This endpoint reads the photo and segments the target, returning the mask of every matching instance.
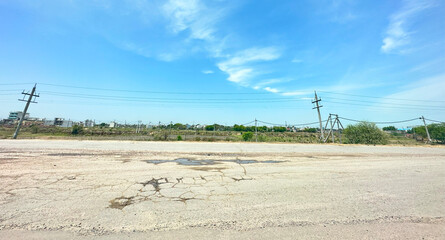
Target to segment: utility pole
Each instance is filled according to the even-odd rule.
[[[316,91],[314,91],[315,95],[315,100],[311,102],[316,104],[316,107],[312,108],[314,109],[316,108],[318,112],[318,115],[320,127],[320,132],[321,134],[320,139],[323,140],[324,138],[324,134],[322,124],[321,116],[320,112],[320,108],[324,106],[320,106],[319,103],[321,100],[322,99],[318,99],[318,97]]]
[[[344,129],[342,123],[341,123],[337,114],[329,114],[329,116],[326,122],[325,129],[327,129],[329,123],[331,126],[330,131],[327,133],[326,138],[322,139],[322,141],[326,143],[330,136],[332,135],[332,141],[333,143],[335,142],[334,133],[334,128],[336,123],[337,125],[337,130],[339,134],[339,139],[341,144],[341,131]],[[333,120],[333,116],[335,116],[334,122],[332,122]],[[341,130],[340,131],[340,126],[341,128]]]
[[[21,118],[20,119],[15,132],[13,136],[13,139],[16,139],[23,121],[25,117],[30,103],[37,103],[35,100],[36,97],[39,97],[39,94],[35,95],[36,85],[36,83],[30,94],[23,91],[22,94],[24,94],[24,95],[23,99],[17,99],[20,101],[26,101],[24,100],[27,94],[29,97],[28,99]],[[33,102],[32,99],[34,96],[34,100]]]
[[[332,115],[331,113],[329,117],[330,121],[331,129],[332,135],[331,133],[332,137],[332,143],[335,143],[334,132],[332,120],[331,114]]]
[[[430,135],[426,124],[424,116],[421,117],[421,118],[423,121],[427,135],[428,138],[428,142],[431,143],[432,141],[430,137]]]
[[[344,129],[342,124],[341,123],[337,114],[336,115],[336,119],[338,131],[340,144],[342,144],[342,140],[340,127],[341,125],[341,129]]]
[[[140,133],[142,126],[142,121],[140,120],[138,120],[136,131],[136,133]]]
[[[172,132],[172,127],[173,125],[171,120],[170,127],[170,131],[169,135],[171,136]]]
[[[258,134],[257,127],[257,120],[255,117],[255,135],[256,143],[258,139],[257,138],[257,132]]]

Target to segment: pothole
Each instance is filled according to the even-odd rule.
[[[128,206],[134,203],[133,198],[135,197],[119,197],[112,200],[110,200],[110,206],[108,207],[121,210],[127,206]]]
[[[165,163],[172,163],[170,162],[176,163],[179,165],[197,166],[200,165],[212,165],[219,164],[223,162],[231,162],[239,164],[244,164],[265,163],[280,163],[285,161],[269,160],[264,161],[252,160],[241,160],[237,159],[229,160],[211,160],[207,159],[201,160],[197,160],[185,158],[177,158],[179,159],[171,160],[145,160],[146,163],[156,164],[154,165]]]

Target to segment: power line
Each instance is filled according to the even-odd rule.
[[[330,99],[340,100],[349,101],[359,102],[366,103],[382,104],[386,105],[390,105],[407,106],[425,107],[430,107],[445,108],[444,106],[433,106],[421,105],[409,104],[391,103],[387,103],[377,102],[369,101],[359,100],[345,99],[339,98],[327,97]]]
[[[379,122],[367,121],[351,119],[349,118],[340,117],[338,118],[342,119],[355,122],[368,122],[378,124],[386,124],[401,123],[408,122],[416,120],[418,120],[421,118],[416,118],[405,120],[398,121],[384,122]]]
[[[7,90],[3,89],[0,89],[1,92],[16,92],[21,90],[23,89],[5,89]]]
[[[326,91],[318,91],[321,92],[333,94],[342,95],[351,96],[360,97],[371,98],[386,99],[393,100],[410,101],[418,101],[422,102],[426,101],[435,102],[445,102],[445,101],[435,100],[428,100],[412,99],[394,98],[383,97],[373,96],[362,95],[352,94],[342,93]]]
[[[270,125],[279,126],[286,126],[282,124],[271,123],[258,120],[257,121],[259,122]]]
[[[5,86],[10,86],[8,85],[12,86],[27,85],[36,84],[34,83],[8,83],[4,84],[0,84],[0,85]]]
[[[261,95],[268,94],[270,95],[274,93],[266,92],[241,93],[231,92],[206,92],[208,93],[200,92],[178,92],[156,91],[148,91],[136,90],[114,89],[104,88],[86,87],[80,86],[64,85],[54,84],[42,83],[38,83],[41,85],[60,87],[67,88],[87,89],[88,90],[110,91],[115,92],[123,92],[142,93],[163,94],[181,94],[188,95],[186,94],[195,95],[227,95]]]
[[[244,125],[242,126],[250,124],[255,122],[256,121],[252,121],[247,123],[241,124],[238,125]]]
[[[426,110],[443,111],[445,111],[445,108],[426,108],[412,107],[414,108],[408,107],[397,107],[383,106],[379,106],[378,108],[396,109],[409,109]],[[329,101],[324,100],[325,102],[332,103],[347,105],[362,106],[372,107],[376,107],[378,107],[377,106],[361,104],[347,103],[343,102]]]
[[[123,99],[142,100],[156,100],[179,101],[234,101],[284,101],[282,102],[289,101],[304,101],[306,100],[291,98],[158,98],[134,97],[123,96],[107,95],[85,94],[77,94],[60,92],[46,91],[41,91],[41,93],[46,93],[49,95],[59,96],[72,97],[85,97],[103,99],[119,100]]]
[[[427,120],[433,122],[441,123],[445,123],[444,121],[441,121],[433,120],[425,118],[425,120]]]
[[[318,121],[316,122],[305,123],[291,124],[286,124],[289,126],[300,126],[311,125],[319,123]],[[256,120],[259,122],[270,125],[277,126],[287,126],[283,124],[273,123],[267,122],[259,120]],[[323,121],[321,122],[323,122],[327,121],[325,120]]]

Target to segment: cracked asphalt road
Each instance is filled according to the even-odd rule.
[[[275,238],[290,239],[300,238],[313,239],[445,239],[445,147],[425,147],[277,144],[144,142],[41,140],[0,140],[0,239],[32,238],[37,239],[147,239],[232,238],[265,239]]]

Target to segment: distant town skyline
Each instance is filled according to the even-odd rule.
[[[143,122],[220,124],[229,125],[251,121],[255,118],[274,123],[304,123],[318,121],[312,102],[315,89],[321,99],[322,118],[327,119],[330,112],[348,118],[373,121],[396,121],[424,116],[433,119],[445,121],[445,3],[441,1],[348,1],[344,0],[302,1],[212,1],[186,0],[121,2],[117,1],[47,1],[4,0],[0,2],[0,96],[0,118],[7,118],[10,111],[23,111],[24,103],[17,101],[23,90],[29,91],[37,82],[38,104],[32,104],[28,111],[32,117],[49,118],[61,117],[75,121],[94,119],[98,122]]]

